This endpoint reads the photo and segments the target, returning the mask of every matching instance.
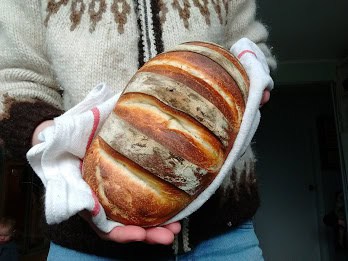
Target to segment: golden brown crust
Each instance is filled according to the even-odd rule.
[[[222,145],[218,139],[202,125],[187,115],[168,106],[151,96],[140,93],[125,93],[119,100],[114,110],[116,114],[146,135],[157,141],[169,149],[176,154],[190,161],[200,167],[211,171],[215,171],[220,168],[224,159],[224,154]]]
[[[242,112],[239,114],[236,108],[232,106],[232,107],[227,103],[225,98],[221,95],[206,82],[198,77],[192,77],[192,75],[187,72],[176,67],[165,65],[150,65],[150,64],[145,67],[142,67],[140,71],[143,72],[151,72],[160,74],[166,76],[184,84],[191,87],[195,91],[211,102],[213,104],[220,110],[228,121],[229,125],[227,131],[229,135],[228,144],[225,148],[227,151],[231,148],[237,135],[244,111],[245,106],[240,107]]]
[[[195,42],[188,42],[183,44],[186,45],[194,45],[206,47],[210,49],[214,50],[218,52],[231,62],[238,70],[241,74],[246,84],[247,90],[246,90],[248,94],[250,84],[248,76],[244,68],[237,58],[235,58],[232,53],[223,48],[222,46],[212,43],[193,41]]]
[[[102,129],[99,133],[99,136],[115,150],[129,159],[135,162],[139,165],[153,174],[170,183],[176,187],[195,197],[202,191],[206,184],[209,184],[215,178],[216,174],[203,169],[183,158],[173,153],[167,148],[139,131],[112,112],[109,117],[108,121],[104,125]]]
[[[191,47],[179,47],[175,50],[158,55],[145,64],[134,76],[119,99],[115,107],[88,151],[84,161],[84,178],[98,197],[109,218],[122,223],[144,226],[153,226],[163,223],[186,207],[195,198],[213,181],[232,147],[239,130],[245,108],[249,82],[244,70],[238,61],[227,51],[218,46],[205,43],[193,42]],[[212,120],[216,114],[222,119]],[[192,99],[187,106],[186,99]],[[207,120],[200,118],[206,116]]]
[[[108,217],[124,224],[128,224],[146,226],[153,226],[161,224],[184,208],[190,201],[190,197],[184,192],[164,181],[156,177],[125,157],[118,153],[106,144],[102,139],[98,137],[93,142],[84,161],[84,178],[98,197],[105,210]]]
[[[185,71],[179,68],[168,65],[152,65],[150,64],[140,69],[141,72],[151,72],[163,75],[173,79],[184,84],[188,86],[208,100],[216,106],[224,115],[229,122],[232,127],[237,126],[238,121],[235,116],[236,110],[233,108],[230,109],[226,101],[222,96],[218,94],[218,92],[210,87],[208,83],[201,79],[197,77],[192,77],[192,75]]]
[[[143,71],[137,73],[137,76],[132,79],[127,86],[125,92],[136,92],[151,95],[174,109],[181,111],[187,114],[209,129],[215,136],[219,138],[225,148],[231,140],[231,134],[233,129],[231,121],[212,103],[204,97],[183,83],[160,73],[155,72],[147,72]],[[162,68],[158,67],[156,68],[160,69]]]
[[[169,73],[164,75],[166,75],[184,83],[191,88],[217,106],[226,117],[232,121],[234,128],[240,123],[244,110],[239,111],[237,110],[245,107],[244,99],[242,94],[234,79],[218,64],[212,60],[202,55],[196,53],[184,51],[177,51],[175,52],[163,53],[152,59],[143,66],[139,71],[152,71],[154,66],[163,67],[163,73]],[[219,105],[222,101],[223,105]],[[167,65],[168,70],[165,69]]]

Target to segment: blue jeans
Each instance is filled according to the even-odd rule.
[[[174,256],[166,261],[192,261],[196,260],[203,261],[235,261],[263,261],[262,252],[259,246],[259,242],[255,234],[253,225],[251,221],[249,221],[224,234],[223,234],[205,241],[196,246],[193,250],[183,255]],[[84,261],[105,261],[118,260],[116,259],[111,259],[78,252],[70,249],[64,248],[51,242],[51,244],[47,261],[61,260]]]

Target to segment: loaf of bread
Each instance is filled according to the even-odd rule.
[[[182,44],[171,50],[156,56],[139,69],[123,91],[113,110],[89,148],[83,162],[83,177],[95,193],[109,218],[120,223],[147,227],[164,223],[183,209],[208,187],[218,173],[233,145],[241,123],[248,95],[249,81],[243,68],[236,58],[228,51],[217,45],[203,42],[191,42]]]

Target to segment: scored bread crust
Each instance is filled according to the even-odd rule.
[[[223,144],[226,147],[231,140],[232,130],[231,120],[232,116],[228,119],[214,104],[185,84],[166,75],[173,73],[173,70],[164,71],[163,66],[157,66],[158,73],[153,66],[151,72],[142,71],[137,73],[137,77],[132,78],[128,85],[124,93],[135,92],[151,95],[167,105],[178,111],[184,112],[203,125],[217,137]],[[196,81],[194,84],[198,84]]]
[[[200,42],[189,42],[181,45],[167,52],[158,55],[146,63],[129,82],[110,115],[87,151],[83,164],[83,177],[95,193],[109,218],[126,225],[155,226],[163,223],[174,216],[187,206],[204,190],[209,186],[216,176],[233,146],[243,118],[249,90],[249,81],[246,73],[239,61],[228,51],[217,45]]]
[[[108,217],[124,224],[140,225],[144,227],[158,225],[175,215],[187,205],[191,199],[189,195],[170,184],[153,175],[125,157],[115,151],[98,136],[92,143],[84,159],[83,172],[83,177],[97,196],[105,211]]]
[[[162,103],[152,96],[141,93],[127,93],[121,96],[114,110],[117,115],[148,136],[162,144],[176,154],[190,161],[198,166],[211,172],[215,172],[221,167],[224,160],[224,153],[222,144],[219,140],[195,120],[181,112],[174,110]]]
[[[243,86],[239,86],[233,77],[221,66],[219,62],[213,60],[201,54],[190,51],[184,51],[176,50],[160,54],[152,59],[140,68],[139,72],[152,72],[169,77],[188,86],[192,89],[215,105],[217,109],[221,111],[228,120],[229,126],[227,130],[229,137],[228,143],[225,147],[226,151],[230,151],[237,136],[245,109],[246,99],[243,93],[248,96],[248,88],[249,82],[245,71],[236,58],[221,51],[219,46],[211,45],[221,58],[219,59],[227,59],[229,63],[236,67],[241,78],[238,82],[243,82]]]
[[[174,51],[158,55],[145,64],[139,71],[156,71],[160,74],[166,75],[184,83],[201,95],[213,103],[231,122],[233,129],[239,126],[244,112],[245,103],[244,98],[238,86],[233,78],[218,64],[212,60],[202,55],[196,53],[185,51]]]
[[[202,189],[209,185],[215,177],[216,173],[210,173],[206,170],[201,168],[189,161],[177,155],[176,155],[167,148],[144,134],[132,126],[112,112],[109,117],[108,121],[104,125],[99,135],[103,140],[115,150],[144,168],[151,173],[172,184],[179,189],[180,189],[193,196],[199,194]]]
[[[240,90],[243,96],[245,103],[247,102],[247,99],[249,91],[249,86],[250,84],[248,76],[242,65],[231,53],[221,46],[217,44],[213,43],[203,42],[192,41],[194,42],[188,42],[184,43],[181,45],[177,46],[179,50],[181,46],[189,46],[191,45],[203,47],[216,51],[216,53],[223,56],[231,64],[237,69],[239,73],[242,78],[238,81],[237,82],[237,86]],[[232,78],[235,76],[231,74]],[[221,64],[224,64],[221,62],[220,60]]]

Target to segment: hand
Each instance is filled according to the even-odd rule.
[[[140,241],[145,242],[149,244],[157,244],[168,245],[172,243],[174,239],[174,235],[180,232],[181,226],[179,222],[176,222],[160,227],[143,228],[138,226],[122,226],[114,228],[111,232],[105,233],[99,230],[91,220],[90,215],[88,211],[80,211],[80,216],[84,218],[98,235],[100,238],[120,243],[136,242]],[[47,127],[54,125],[54,120],[45,121],[38,125],[34,131],[32,138],[32,146],[33,146],[41,142],[38,138],[38,134]]]
[[[267,89],[265,89],[263,93],[263,95],[260,103],[260,107],[262,107],[264,105],[269,101],[270,97],[270,91]]]
[[[112,230],[108,233],[105,233],[99,230],[91,220],[90,215],[87,211],[83,211],[79,213],[81,217],[85,219],[101,239],[113,241],[119,243],[139,242],[141,241],[150,244],[157,244],[168,245],[172,243],[174,239],[174,235],[179,233],[181,230],[181,226],[179,222],[176,222],[160,227],[142,228],[142,227],[130,225],[117,227]]]
[[[45,121],[39,124],[34,131],[32,137],[32,146],[36,145],[42,142],[38,139],[38,134],[47,127],[54,125],[54,121],[52,120],[48,120],[46,121]]]

